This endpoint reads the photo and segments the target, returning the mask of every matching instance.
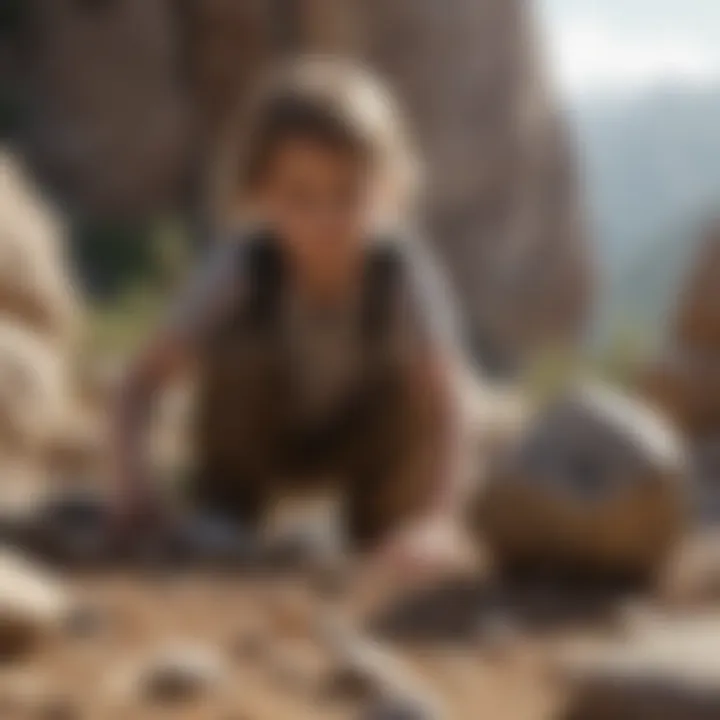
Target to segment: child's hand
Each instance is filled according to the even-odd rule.
[[[421,519],[403,528],[389,539],[372,558],[371,565],[379,574],[406,579],[419,580],[459,569],[466,565],[465,558],[456,525],[451,519],[442,516]]]

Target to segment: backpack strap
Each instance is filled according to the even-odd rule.
[[[367,341],[374,342],[387,337],[392,325],[391,321],[397,309],[402,290],[405,265],[403,252],[398,242],[391,240],[383,240],[373,243],[368,252],[364,276],[362,323],[362,330]]]
[[[238,275],[242,278],[241,282],[247,283],[248,295],[241,312],[236,319],[257,330],[273,329],[279,317],[281,302],[286,284],[286,267],[279,244],[275,235],[268,231],[262,230],[240,241],[236,262],[240,264]]]

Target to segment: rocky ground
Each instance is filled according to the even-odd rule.
[[[524,720],[553,716],[557,698],[550,683],[540,672],[538,649],[528,637],[513,638],[515,632],[500,616],[487,628],[468,628],[467,637],[410,642],[406,639],[375,645],[359,638],[347,657],[317,634],[314,622],[329,612],[321,604],[312,609],[313,621],[308,620],[302,594],[294,581],[198,574],[151,576],[147,574],[109,572],[70,580],[71,590],[82,600],[76,614],[28,655],[7,661],[0,674],[0,718],[136,718],[208,718],[214,720],[249,720],[345,718],[475,718],[479,716]],[[368,652],[370,670],[354,668],[355,654]],[[385,696],[401,709],[381,711]]]
[[[661,624],[666,636],[675,622],[656,601],[576,586],[570,593],[540,581],[516,587],[501,586],[490,578],[462,577],[368,601],[356,588],[346,594],[314,573],[252,569],[173,567],[150,560],[132,567],[63,571],[61,587],[67,602],[56,604],[56,618],[34,611],[48,577],[33,564],[20,566],[37,581],[27,599],[24,621],[38,624],[27,643],[9,643],[7,629],[19,620],[7,610],[7,595],[16,602],[24,584],[0,584],[0,650],[5,650],[0,676],[0,718],[24,720],[126,719],[293,720],[355,719],[362,720],[474,720],[482,716],[499,720],[588,719],[595,715],[572,713],[568,703],[594,674],[592,663],[566,660],[567,654],[608,642],[603,668],[614,647],[626,665],[636,629]],[[712,638],[713,619],[703,637]],[[641,651],[636,664],[645,671]],[[611,714],[597,717],[612,720],[622,716]],[[50,584],[47,593],[57,592],[57,585]]]

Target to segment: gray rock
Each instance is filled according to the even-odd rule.
[[[487,485],[480,498],[476,529],[501,565],[536,570],[583,572],[587,574],[647,577],[657,572],[679,540],[688,516],[687,461],[682,442],[664,420],[647,407],[609,388],[586,385],[572,390],[537,415],[489,473]]]
[[[225,673],[225,667],[219,655],[206,647],[188,645],[165,648],[140,671],[138,679],[139,693],[148,700],[160,702],[180,702],[192,699],[212,690],[222,683]]]

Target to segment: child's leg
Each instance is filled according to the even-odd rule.
[[[196,422],[196,437],[198,468],[192,483],[190,498],[199,510],[256,526],[262,521],[274,495],[278,468],[282,463],[286,421],[279,383],[273,373],[273,359],[268,352],[252,352],[241,347],[236,353],[230,348],[207,369],[206,382],[200,397]]]
[[[436,419],[419,394],[401,384],[390,391],[378,393],[366,420],[356,434],[348,460],[348,476],[347,513],[348,533],[354,545],[359,549],[371,549],[394,531],[417,516],[426,506],[430,492],[427,468],[432,459],[438,436]]]

